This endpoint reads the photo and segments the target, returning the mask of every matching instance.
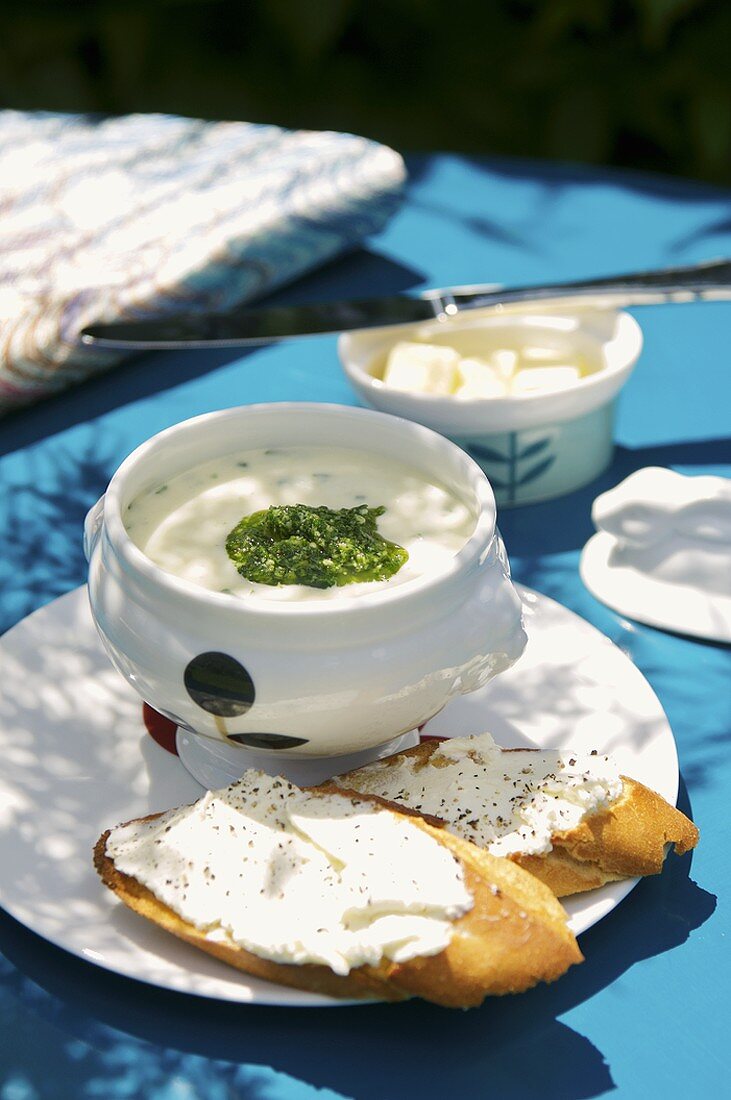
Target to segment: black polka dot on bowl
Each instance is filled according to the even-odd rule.
[[[209,713],[222,717],[236,717],[245,714],[253,705],[256,693],[251,675],[241,663],[229,655],[218,652],[206,652],[194,657],[186,667],[184,675],[185,688],[193,701]]]
[[[297,747],[307,743],[308,739],[287,735],[272,733],[244,733],[240,734],[229,734],[227,739],[241,745],[256,748],[272,750],[279,750]]]

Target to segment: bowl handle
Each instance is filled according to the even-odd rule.
[[[86,560],[89,562],[102,528],[105,496],[103,494],[88,512],[85,518],[83,534],[83,549]]]

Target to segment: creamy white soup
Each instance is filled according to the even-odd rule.
[[[206,462],[154,486],[131,501],[124,514],[125,526],[133,542],[158,566],[195,585],[236,596],[278,600],[326,599],[361,596],[446,570],[474,529],[476,518],[471,508],[444,487],[428,480],[417,470],[399,462],[359,451],[334,448],[298,446],[245,451]],[[377,534],[407,551],[409,557],[390,578],[319,587],[293,583],[277,584],[259,583],[241,575],[226,549],[227,538],[244,517],[275,507],[296,505],[333,510],[382,507],[386,510],[377,517]]]

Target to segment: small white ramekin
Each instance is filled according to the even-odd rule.
[[[612,458],[614,417],[617,396],[634,368],[643,345],[640,327],[631,315],[613,310],[578,309],[569,313],[547,310],[537,313],[482,313],[406,328],[360,331],[339,337],[338,350],[344,371],[363,402],[379,410],[417,421],[451,438],[476,459],[489,478],[499,505],[526,504],[569,493],[596,478],[606,467]],[[542,339],[563,346],[586,359],[596,370],[565,389],[470,401],[395,390],[374,375],[389,348],[399,341],[413,339],[449,344],[451,335],[468,330],[473,335],[483,333],[491,348],[504,336],[504,346],[539,343]]]
[[[510,581],[506,555],[495,526],[494,493],[480,467],[452,443],[420,425],[366,410],[317,404],[282,403],[235,408],[198,417],[163,431],[139,447],[116,472],[105,495],[89,513],[85,527],[85,547],[89,563],[89,593],[93,618],[111,660],[144,700],[185,729],[234,747],[299,756],[331,756],[370,749],[418,726],[440,710],[453,696],[478,688],[517,659],[525,644],[519,599]],[[475,530],[447,570],[363,596],[301,603],[243,599],[195,586],[157,567],[128,537],[123,520],[125,508],[140,492],[197,464],[243,449],[274,446],[323,445],[371,452],[413,466],[470,504],[477,516]]]

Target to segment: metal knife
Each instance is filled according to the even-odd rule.
[[[263,344],[290,338],[371,328],[412,324],[427,321],[446,321],[461,312],[490,307],[497,309],[536,302],[579,303],[590,299],[598,305],[614,306],[731,299],[731,259],[688,266],[565,283],[500,289],[492,285],[447,288],[426,291],[420,297],[398,296],[334,301],[314,304],[257,308],[237,307],[221,313],[188,313],[150,320],[90,324],[80,333],[83,344],[95,347],[134,350]]]

